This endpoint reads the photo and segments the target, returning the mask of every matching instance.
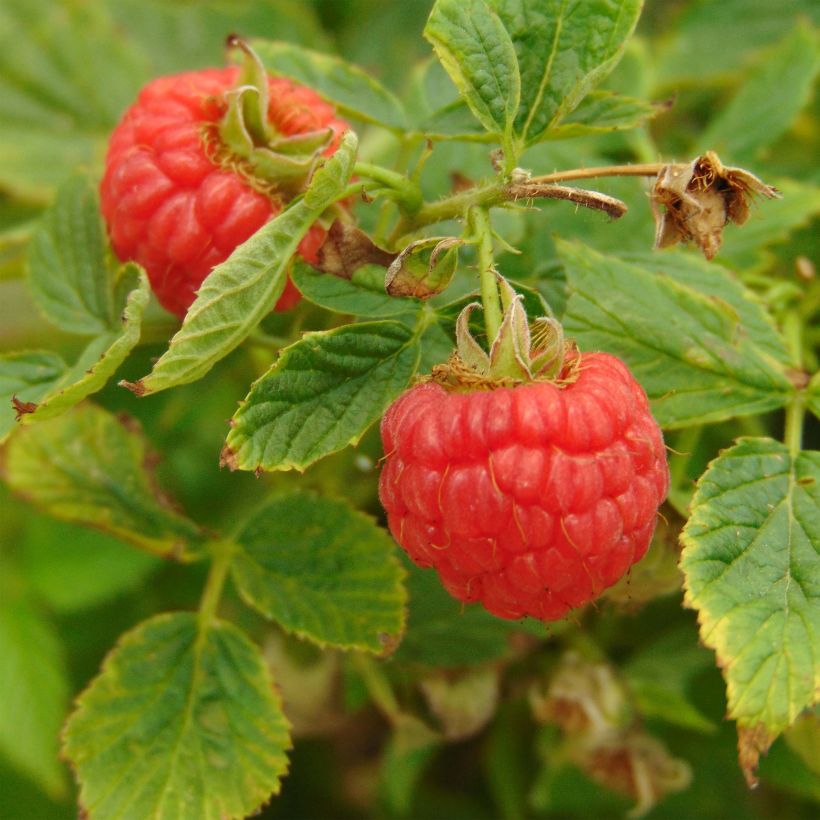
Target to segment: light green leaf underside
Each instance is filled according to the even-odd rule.
[[[11,398],[16,397],[22,402],[36,402],[45,396],[52,387],[66,372],[66,364],[58,354],[47,351],[24,351],[0,355],[0,443],[15,426],[15,413]]]
[[[682,562],[688,604],[698,610],[702,642],[715,650],[727,684],[729,713],[743,727],[762,727],[773,736],[792,724],[802,710],[816,703],[820,677],[820,453],[805,451],[793,459],[784,445],[771,439],[742,439],[716,459],[699,481],[690,519],[684,530]]]
[[[424,36],[431,42],[438,57],[475,116],[487,131],[500,136],[504,140],[509,138],[519,104],[521,85],[515,50],[509,35],[501,21],[484,0],[436,0],[424,31]]]
[[[300,341],[283,350],[274,366],[254,384],[244,403],[233,417],[222,459],[233,468],[249,470],[302,470],[319,459],[356,442],[406,385],[415,371],[419,356],[419,344],[412,331],[399,321],[388,320],[344,326],[330,331],[306,334]]]
[[[382,653],[398,643],[404,625],[406,594],[402,585],[403,572],[395,555],[395,547],[387,533],[366,516],[342,502],[299,492],[273,498],[242,527],[235,539],[240,548],[232,563],[233,577],[245,601],[290,631],[320,645]]]
[[[58,416],[90,395],[100,390],[111,378],[139,341],[142,318],[150,296],[148,281],[141,268],[129,263],[122,267],[122,281],[134,287],[126,295],[126,301],[119,321],[121,325],[120,330],[104,333],[92,340],[81,354],[75,364],[68,368],[63,375],[56,379],[39,401],[35,411],[21,415],[20,424],[27,425]]]
[[[69,690],[68,675],[57,631],[26,593],[25,580],[7,560],[0,562],[0,690],[0,752],[18,769],[33,780],[53,798],[60,798],[65,789],[65,774],[58,760],[58,735],[68,702]]]
[[[805,25],[799,25],[776,46],[747,78],[729,104],[721,108],[698,139],[699,151],[713,150],[730,159],[733,166],[752,160],[761,149],[771,144],[790,126],[801,109],[808,103],[820,63],[817,32]]]
[[[357,148],[357,140],[354,132],[348,132],[337,151],[315,174],[305,195],[238,247],[225,262],[215,267],[205,280],[180,329],[171,340],[169,348],[158,361],[151,372],[134,386],[135,392],[145,395],[197,380],[206,374],[214,364],[236,348],[272,309],[284,289],[291,259],[304,235],[325,209],[341,196],[351,175]]]
[[[346,280],[336,276],[320,272],[304,264],[296,263],[291,274],[294,283],[305,298],[321,307],[338,313],[362,317],[381,318],[389,318],[395,316],[415,316],[422,307],[418,300],[388,296],[384,291],[384,268],[380,269],[382,290],[378,291],[361,282],[360,271],[355,272],[352,280]]]
[[[533,144],[544,137],[547,130],[576,108],[586,94],[612,70],[621,56],[625,42],[635,28],[642,6],[642,0],[489,0],[500,17],[514,44],[521,81],[521,97],[514,128],[524,144]]]
[[[583,245],[559,241],[558,249],[567,271],[569,294],[564,322],[566,333],[577,339],[582,349],[608,351],[624,358],[653,401],[653,412],[661,425],[671,428],[697,423],[713,422],[739,415],[761,413],[784,405],[793,391],[782,364],[757,345],[739,315],[729,302],[704,294],[663,274],[662,266],[654,270],[602,255]],[[714,266],[714,276],[727,276]]]
[[[107,818],[169,820],[243,818],[257,811],[279,788],[280,779],[288,768],[286,752],[290,748],[289,727],[261,653],[236,626],[218,621],[199,628],[195,614],[177,613],[156,616],[126,633],[106,660],[101,672],[79,699],[65,730],[64,752],[75,768],[81,786],[80,802],[92,820]]]
[[[252,46],[268,71],[276,75],[281,75],[315,90],[322,97],[335,105],[341,115],[367,122],[379,124],[396,131],[405,131],[407,127],[406,116],[400,101],[389,91],[360,68],[335,56],[310,50],[292,43],[257,39],[252,41]]]
[[[89,176],[77,175],[66,181],[59,189],[54,203],[45,213],[33,234],[29,250],[29,284],[34,301],[43,313],[55,325],[66,332],[94,336],[109,332],[119,323],[122,306],[117,304],[115,291],[116,267],[107,252],[95,186]]]
[[[50,515],[68,521],[101,529],[150,552],[162,555],[175,555],[185,547],[198,542],[201,537],[195,525],[163,504],[154,487],[146,466],[148,451],[143,436],[100,408],[86,403],[54,419],[21,429],[10,440],[6,452],[4,476],[11,489]]]

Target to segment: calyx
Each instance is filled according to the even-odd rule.
[[[268,118],[269,95],[268,76],[259,58],[249,45],[237,37],[228,37],[228,47],[240,49],[245,57],[237,85],[225,95],[226,111],[217,129],[218,133],[205,135],[212,156],[218,163],[242,172],[257,187],[291,197],[304,191],[323,153],[333,138],[333,130],[328,128],[292,135],[280,134]]]

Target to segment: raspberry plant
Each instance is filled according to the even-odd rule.
[[[4,480],[0,585],[0,805],[4,816],[94,818],[361,816],[579,817],[620,815],[810,817],[817,792],[820,543],[818,317],[820,288],[813,263],[820,190],[807,160],[816,150],[817,119],[808,104],[818,65],[816,6],[802,0],[659,3],[636,0],[474,0],[159,4],[122,0],[80,3],[12,0],[0,10],[0,312],[0,471]]]

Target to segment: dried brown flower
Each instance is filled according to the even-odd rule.
[[[709,151],[690,162],[665,165],[658,174],[651,195],[651,200],[656,223],[655,247],[661,248],[673,245],[680,241],[692,241],[701,249],[707,259],[712,259],[721,246],[723,228],[729,221],[741,225],[748,219],[750,198],[757,194],[770,198],[780,197],[781,193],[744,169],[724,166],[715,152]]]

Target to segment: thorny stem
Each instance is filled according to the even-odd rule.
[[[232,541],[211,541],[213,557],[209,572],[200,602],[198,614],[198,620],[200,635],[204,634],[206,629],[215,617],[228,571],[234,554],[235,546]]]
[[[424,226],[447,220],[461,218],[472,208],[484,208],[531,199],[542,198],[563,199],[608,213],[612,218],[618,218],[627,212],[626,205],[619,200],[601,193],[544,182],[540,177],[516,181],[497,181],[465,190],[439,201],[422,205],[416,213],[401,219],[390,237],[391,244],[396,244],[404,236]]]
[[[497,275],[494,264],[491,226],[488,213],[484,208],[476,207],[469,212],[469,217],[472,233],[477,242],[480,288],[488,347],[492,346],[502,322],[502,313],[498,288]]]

